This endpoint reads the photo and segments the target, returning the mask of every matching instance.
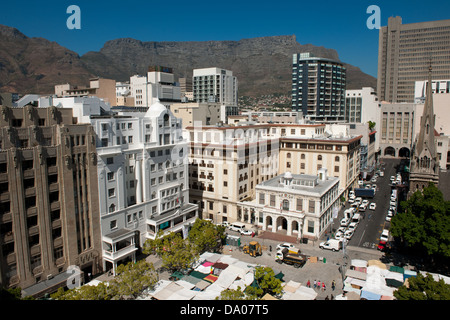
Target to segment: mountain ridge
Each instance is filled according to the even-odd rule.
[[[173,68],[176,79],[183,77],[191,77],[194,68],[216,67],[231,70],[238,79],[240,95],[255,96],[274,93],[290,94],[292,53],[309,52],[321,57],[339,60],[339,56],[336,50],[310,44],[299,44],[295,35],[270,36],[237,40],[183,41],[143,41],[131,38],[120,38],[106,41],[100,51],[90,51],[81,56],[57,43],[41,38],[29,38],[15,28],[0,25],[0,40],[2,44],[0,51],[0,91],[49,94],[54,93],[54,84],[69,83],[76,85],[87,85],[89,78],[96,76],[114,79],[118,81],[127,81],[133,74],[145,74],[149,65],[160,65]],[[376,78],[364,73],[357,67],[344,63],[347,68],[347,88],[352,89],[367,86],[376,87]]]

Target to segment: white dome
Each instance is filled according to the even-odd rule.
[[[154,103],[150,106],[145,116],[148,117],[158,117],[162,112],[167,110],[167,109],[164,105],[160,103],[159,99],[156,99]]]
[[[288,172],[285,173],[284,178],[287,179],[292,179],[293,178],[292,173],[288,171]]]

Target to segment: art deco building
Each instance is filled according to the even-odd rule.
[[[25,295],[39,296],[65,285],[70,273],[65,273],[70,266],[78,266],[87,278],[88,274],[95,275],[101,271],[101,252],[100,220],[98,208],[97,160],[95,141],[95,133],[89,124],[74,124],[72,110],[53,107],[39,108],[28,105],[23,108],[12,108],[0,106],[0,272],[0,284],[4,287],[21,287]]]
[[[379,32],[378,70],[377,87],[379,100],[395,103],[405,102],[410,103],[414,102],[415,81],[421,81],[427,79],[428,66],[431,57],[434,66],[433,79],[450,79],[450,47],[450,20],[445,20],[425,22],[406,24],[402,24],[402,17],[390,17],[388,20],[388,25],[381,28]]]

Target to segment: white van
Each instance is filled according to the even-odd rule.
[[[230,229],[231,230],[239,232],[240,231],[244,229],[245,229],[245,224],[240,222],[233,222],[235,223],[231,223],[229,227]]]
[[[319,248],[324,249],[328,249],[333,251],[340,251],[338,250],[342,249],[342,242],[341,240],[333,239],[329,239],[328,241],[320,243]]]

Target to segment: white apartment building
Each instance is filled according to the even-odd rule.
[[[146,76],[138,75],[130,76],[130,88],[131,94],[134,98],[136,107],[148,107],[154,104],[158,99],[160,103],[167,105],[177,102],[181,102],[181,90],[179,86],[175,81],[174,75],[172,69],[170,68],[155,66],[157,67],[149,67],[147,74]]]
[[[339,178],[327,176],[327,169],[321,168],[316,175],[293,174],[289,171],[266,181],[262,182],[256,186],[256,197],[251,201],[243,201],[238,204],[248,215],[252,214],[258,217],[257,224],[261,227],[263,231],[269,231],[295,237],[298,239],[304,239],[317,240],[320,236],[332,222],[333,216],[339,208]]]
[[[238,82],[237,77],[233,76],[232,71],[218,68],[205,68],[201,69],[193,69],[193,89],[194,101],[199,102],[216,102],[226,106],[237,106],[238,102]]]
[[[97,142],[100,209],[105,270],[111,268],[115,271],[117,264],[124,259],[134,259],[137,248],[147,239],[154,239],[160,229],[166,232],[185,232],[184,228],[195,221],[198,214],[196,205],[189,203],[187,148],[187,142],[183,140],[181,130],[181,120],[176,118],[162,103],[155,102],[144,115],[126,116],[104,116],[92,117],[91,122],[98,136]]]

